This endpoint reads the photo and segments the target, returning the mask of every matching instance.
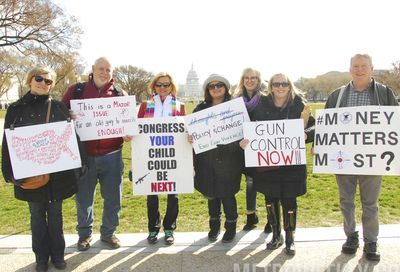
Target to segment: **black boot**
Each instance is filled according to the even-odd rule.
[[[248,214],[247,215],[247,220],[246,224],[243,228],[244,231],[249,231],[255,228],[256,228],[256,224],[260,221],[259,220],[255,212],[254,213]]]
[[[286,239],[285,245],[286,243],[286,254],[291,255],[295,255],[294,234],[296,228],[296,224],[297,214],[296,209],[290,210],[286,210],[284,208],[284,227]]]
[[[264,228],[264,233],[271,233],[272,232],[272,228],[270,223],[268,219],[267,222]]]
[[[231,242],[234,238],[236,234],[236,221],[232,222],[230,222],[226,221],[224,226],[225,226],[226,231],[225,232],[222,239],[222,242],[227,243]]]
[[[208,234],[208,239],[211,243],[212,242],[216,241],[220,232],[220,224],[221,226],[220,219],[218,218],[210,218],[209,223],[210,230]]]
[[[281,234],[280,218],[280,214],[279,205],[274,204],[276,203],[270,203],[272,204],[267,204],[267,209],[268,219],[271,225],[273,235],[272,240],[268,243],[267,244],[267,249],[271,249],[271,250],[279,248],[283,243],[283,237]]]

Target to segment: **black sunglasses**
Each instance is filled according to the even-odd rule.
[[[281,86],[284,87],[288,87],[289,85],[289,83],[287,82],[274,82],[271,84],[273,87],[277,87]]]
[[[167,88],[171,86],[171,83],[157,83],[156,82],[155,87],[161,88],[162,87]]]
[[[46,85],[51,85],[53,82],[54,81],[50,79],[46,79],[39,75],[38,75],[34,77],[36,82],[40,82],[39,83],[43,81],[44,81]]]
[[[220,82],[219,82],[215,84],[213,84],[211,83],[207,85],[208,89],[210,89],[221,88],[225,86],[224,83]]]

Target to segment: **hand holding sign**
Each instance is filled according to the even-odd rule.
[[[304,127],[306,128],[308,123],[311,112],[311,107],[309,105],[305,105],[303,111],[302,110],[300,118],[303,119],[304,123]]]

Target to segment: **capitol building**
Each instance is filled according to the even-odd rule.
[[[179,86],[178,95],[181,100],[186,101],[197,101],[202,100],[203,96],[202,90],[202,86],[199,82],[199,80],[198,76],[196,72],[193,68],[193,63],[192,66],[187,75],[186,80],[186,84],[180,84]]]

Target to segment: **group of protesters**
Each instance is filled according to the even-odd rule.
[[[2,151],[2,170],[5,181],[14,184],[15,198],[28,202],[31,216],[32,248],[36,255],[36,271],[47,271],[49,259],[57,269],[66,269],[66,263],[64,259],[65,241],[63,236],[62,201],[76,194],[78,243],[76,248],[81,252],[90,248],[93,232],[94,199],[96,186],[100,182],[100,192],[104,201],[102,223],[100,227],[100,240],[113,249],[120,248],[120,241],[115,235],[120,217],[124,166],[122,158],[122,147],[124,142],[135,141],[135,136],[125,135],[125,137],[80,141],[78,136],[82,165],[80,169],[51,173],[46,184],[36,189],[25,188],[23,180],[15,179],[7,145],[7,138],[3,136]],[[234,240],[236,234],[238,215],[236,198],[243,173],[246,181],[246,203],[247,217],[243,231],[251,231],[259,222],[256,205],[257,193],[264,195],[267,218],[264,233],[273,233],[266,246],[268,250],[274,250],[285,244],[285,252],[289,255],[295,255],[294,236],[298,215],[297,197],[306,194],[307,169],[305,165],[254,167],[245,167],[244,150],[248,147],[249,139],[243,139],[227,144],[219,145],[213,149],[193,155],[194,187],[208,200],[209,226],[208,238],[210,242],[217,242],[221,227],[221,206],[225,215],[223,242],[228,243]],[[203,83],[204,100],[197,105],[193,113],[208,109],[235,98],[242,97],[251,121],[302,119],[304,126],[304,138],[306,143],[313,142],[315,120],[303,94],[284,73],[273,74],[268,81],[264,81],[259,71],[246,67],[235,90],[227,79],[219,74],[211,74]],[[129,95],[116,85],[112,77],[113,69],[108,59],[101,57],[95,61],[87,82],[75,84],[69,87],[61,101],[51,100],[50,91],[56,81],[56,75],[50,68],[36,67],[29,72],[26,81],[29,91],[16,102],[9,106],[5,119],[4,129],[75,119],[77,115],[71,109],[70,100],[114,97]],[[358,232],[356,228],[354,199],[357,185],[359,183],[363,215],[362,220],[365,255],[367,259],[376,261],[380,259],[377,241],[379,228],[378,213],[378,201],[382,178],[375,175],[336,175],[340,196],[340,205],[344,220],[344,229],[347,239],[341,248],[344,254],[355,254],[359,246]],[[377,105],[398,105],[391,89],[375,81],[372,76],[373,68],[371,57],[366,54],[355,54],[350,61],[350,72],[352,79],[348,84],[333,91],[328,98],[325,108]],[[138,118],[155,118],[187,115],[185,105],[177,98],[177,86],[169,73],[159,73],[151,81],[148,87],[150,100],[141,103],[138,112]],[[157,243],[162,220],[165,244],[173,244],[179,208],[178,194],[168,194],[165,216],[160,215],[158,195],[147,195],[148,235],[147,239],[150,244]],[[193,144],[193,137],[188,135],[188,142]],[[283,220],[284,237],[281,231]]]

